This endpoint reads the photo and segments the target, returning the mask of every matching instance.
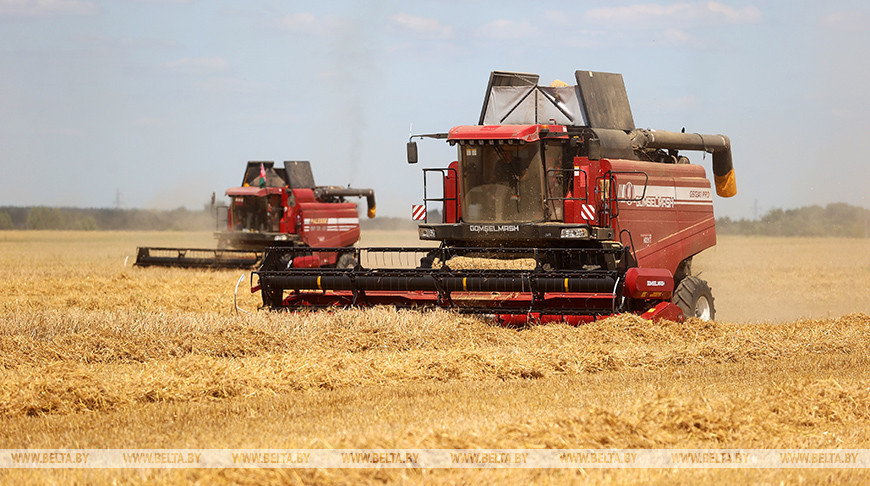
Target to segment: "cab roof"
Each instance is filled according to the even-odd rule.
[[[457,126],[451,129],[448,135],[448,142],[457,142],[465,140],[512,140],[526,142],[534,142],[539,141],[542,137],[542,130],[549,133],[546,138],[567,138],[567,131],[565,126],[561,125],[552,125],[532,124],[530,125],[483,125]],[[560,135],[554,136],[553,133],[559,133],[564,131],[564,135]]]

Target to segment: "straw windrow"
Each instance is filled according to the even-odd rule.
[[[158,401],[203,400],[393,383],[440,381],[518,380],[609,371],[773,359],[821,352],[847,354],[870,346],[870,315],[855,314],[832,320],[804,320],[785,326],[751,326],[705,322],[693,319],[683,323],[647,321],[632,315],[617,316],[578,327],[557,324],[519,329],[501,328],[485,320],[442,312],[423,313],[376,308],[316,314],[260,314],[239,319],[212,314],[181,314],[92,311],[36,311],[13,315],[0,337],[0,367],[5,370],[0,381],[0,415],[50,414],[109,409],[125,404]]]

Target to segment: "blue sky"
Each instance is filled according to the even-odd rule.
[[[455,158],[455,151],[440,140],[420,143],[421,165],[409,167],[404,158],[410,124],[417,133],[444,131],[455,125],[476,123],[490,70],[537,72],[543,85],[558,78],[572,83],[575,69],[622,72],[638,127],[725,134],[731,137],[739,192],[734,199],[715,199],[717,216],[746,217],[772,209],[841,202],[870,207],[866,191],[870,166],[864,159],[865,141],[870,133],[870,91],[866,88],[870,67],[870,7],[865,1],[659,2],[377,1],[284,2],[268,1],[0,0],[0,205],[52,205],[112,207],[120,191],[122,207],[199,208],[215,193],[238,184],[246,160],[312,160],[317,183],[375,188],[380,215],[406,216],[422,196],[421,166],[442,166]],[[710,156],[689,154],[710,171]]]

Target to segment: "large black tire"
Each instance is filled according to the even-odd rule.
[[[709,321],[715,319],[715,312],[714,301],[711,290],[707,282],[695,276],[688,276],[681,280],[675,291],[672,302],[681,308],[686,318],[696,317],[702,320]]]

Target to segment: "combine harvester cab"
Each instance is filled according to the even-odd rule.
[[[371,189],[359,189],[331,186],[316,186],[309,161],[284,161],[284,167],[275,167],[272,161],[250,161],[247,165],[241,186],[228,189],[225,194],[230,198],[230,205],[218,211],[218,224],[225,223],[225,229],[214,234],[218,242],[218,249],[192,248],[139,247],[136,265],[214,268],[253,268],[262,262],[265,247],[276,246],[298,249],[303,252],[310,267],[333,266],[353,266],[351,249],[360,237],[359,222],[356,203],[345,201],[350,197],[362,197],[367,199],[369,217],[373,218],[376,212],[374,193]],[[329,251],[311,252],[312,248],[333,248]]]
[[[424,169],[424,199],[414,215],[425,215],[432,204],[441,211],[442,221],[419,224],[420,239],[441,243],[438,248],[371,248],[354,250],[355,268],[314,270],[297,264],[297,249],[270,248],[257,274],[264,307],[289,310],[384,305],[406,308],[449,308],[460,312],[493,315],[506,324],[559,321],[578,323],[621,312],[633,312],[647,318],[681,320],[685,315],[708,319],[714,318],[713,298],[707,283],[690,273],[692,257],[716,243],[711,184],[703,167],[690,163],[680,151],[695,150],[711,152],[717,193],[725,198],[736,194],[729,139],[723,135],[700,135],[635,128],[622,78],[619,74],[577,71],[575,87],[562,82],[539,87],[537,74],[492,72],[478,126],[456,126],[447,133],[416,135],[411,137],[444,139],[458,149],[458,159],[444,168]],[[408,162],[417,163],[417,144],[412,140],[408,145]],[[441,189],[430,195],[430,178],[436,178]]]

